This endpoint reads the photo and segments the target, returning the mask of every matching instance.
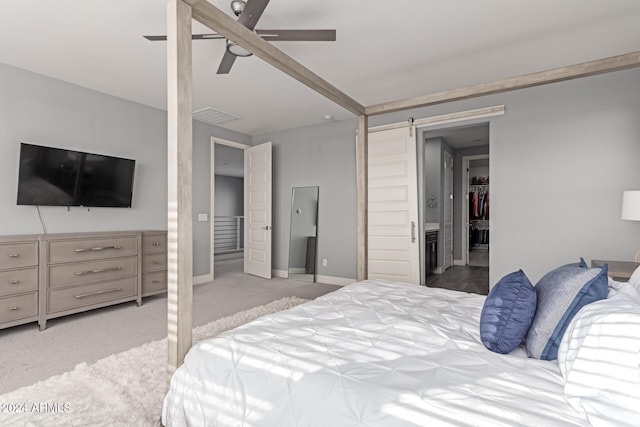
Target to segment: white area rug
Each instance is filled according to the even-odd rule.
[[[118,354],[111,355],[91,365],[80,363],[71,371],[0,396],[0,426],[160,426],[162,403],[168,387],[167,362],[167,343],[165,339],[151,342]],[[194,328],[194,343],[234,328],[264,315],[287,309],[309,300],[296,297],[282,299]]]

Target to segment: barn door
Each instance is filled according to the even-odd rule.
[[[404,128],[369,132],[368,144],[368,279],[379,278],[416,284],[420,283],[418,220],[417,163],[415,128]]]

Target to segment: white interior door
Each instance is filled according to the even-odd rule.
[[[245,232],[244,236],[244,272],[271,280],[272,266],[272,223],[272,146],[271,141],[263,144],[249,148],[244,151],[244,168],[245,172],[244,189]]]
[[[444,269],[450,268],[453,264],[453,159],[449,152],[445,151],[444,154],[444,232]]]
[[[368,133],[368,277],[399,281],[415,284],[420,284],[418,220],[417,163],[415,129],[401,128]]]

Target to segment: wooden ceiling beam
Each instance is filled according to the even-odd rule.
[[[383,114],[477,97],[537,86],[617,71],[633,68],[640,67],[640,51],[611,57],[569,66],[562,67],[491,82],[415,97],[367,106],[364,113],[368,116]]]
[[[303,84],[319,93],[357,116],[364,115],[365,107],[353,99],[272,45],[211,4],[203,0],[183,0],[192,6],[192,14],[194,19],[218,33],[236,43],[240,46]]]

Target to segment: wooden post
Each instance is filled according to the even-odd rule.
[[[192,287],[193,269],[192,242],[193,238],[192,217],[192,44],[191,40],[192,26],[191,6],[182,0],[167,0],[167,69],[168,107],[167,111],[168,131],[168,335],[168,369],[170,374],[181,365],[187,352],[192,344]]]
[[[368,116],[362,115],[357,118],[358,120],[356,151],[357,189],[357,280],[359,281],[367,279],[368,271]]]

